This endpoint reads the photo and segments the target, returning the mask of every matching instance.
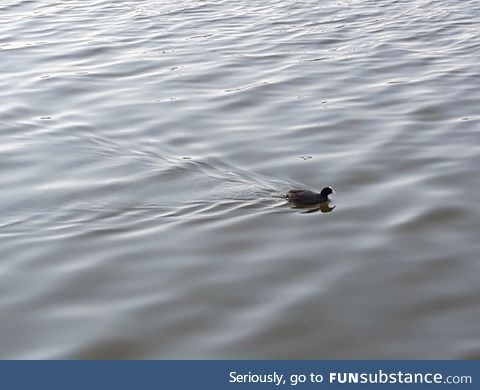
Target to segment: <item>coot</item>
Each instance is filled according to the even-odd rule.
[[[320,193],[315,192],[307,190],[291,190],[287,192],[286,197],[290,203],[291,202],[307,205],[323,203],[328,201],[330,194],[335,193],[332,187],[329,186],[322,189]]]

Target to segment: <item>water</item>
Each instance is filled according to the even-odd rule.
[[[480,147],[478,141],[480,126],[480,7],[477,1],[266,1],[262,2],[196,1],[35,1],[3,0],[0,15],[0,358],[480,358],[480,271],[478,237],[480,229]],[[290,208],[280,196],[290,188],[320,189],[331,184],[336,191],[331,212]]]

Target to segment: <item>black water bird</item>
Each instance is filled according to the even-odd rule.
[[[328,186],[323,188],[319,194],[315,192],[307,190],[291,190],[287,192],[286,197],[288,201],[294,203],[302,205],[310,205],[323,203],[329,201],[329,197],[334,191],[332,187]]]

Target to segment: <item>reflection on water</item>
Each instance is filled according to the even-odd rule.
[[[100,0],[69,2],[7,0],[0,5],[0,209],[0,358],[470,358],[480,355],[478,277],[480,270],[477,238],[480,228],[479,167],[480,83],[478,68],[480,6],[477,1],[366,1],[242,2],[155,1],[115,2]],[[286,203],[285,194],[289,189],[318,189],[330,183],[338,191],[331,202],[304,208]]]
[[[332,206],[330,201],[326,201],[328,202],[318,203],[320,204],[307,205],[295,202],[291,203],[291,208],[296,209],[301,209],[303,214],[304,213],[311,213],[320,211],[323,213],[328,213],[332,211],[336,208],[336,204]]]

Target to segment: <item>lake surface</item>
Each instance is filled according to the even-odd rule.
[[[478,1],[373,0],[232,2],[228,1],[62,1],[2,0],[0,14],[0,358],[22,359],[307,358],[480,358],[480,5]],[[292,208],[281,196],[291,188],[320,189],[329,184],[337,191],[328,210]]]

